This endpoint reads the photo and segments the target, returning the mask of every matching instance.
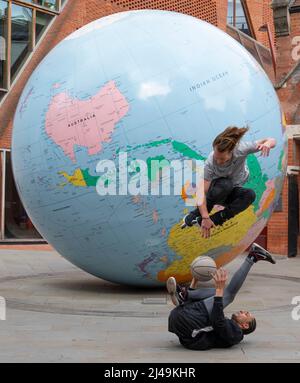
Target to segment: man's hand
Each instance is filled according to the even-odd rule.
[[[201,227],[201,232],[203,237],[205,238],[209,238],[210,236],[210,230],[215,226],[212,220],[208,217],[209,218],[202,218]]]
[[[215,296],[217,296],[222,297],[224,292],[225,285],[228,278],[228,274],[227,271],[221,268],[217,270],[213,276],[213,277],[215,284],[216,292]]]

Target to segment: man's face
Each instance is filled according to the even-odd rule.
[[[232,316],[232,320],[233,319],[238,323],[241,328],[245,328],[245,329],[249,327],[249,322],[251,322],[252,321],[254,317],[247,311],[237,311],[239,312],[235,312]]]
[[[232,156],[232,152],[224,151],[226,152],[221,152],[216,148],[214,148],[214,159],[217,163],[218,165],[222,165],[231,160]]]

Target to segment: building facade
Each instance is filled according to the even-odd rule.
[[[289,169],[290,173],[286,178],[281,200],[268,225],[261,234],[258,240],[272,252],[293,255],[299,254],[299,205],[293,210],[291,206],[295,207],[297,196],[299,202],[299,174],[296,167],[299,163],[300,87],[300,1],[279,0],[275,1],[264,0],[96,0],[6,1],[0,0],[0,143],[1,163],[0,186],[1,190],[0,209],[0,240],[10,241],[30,239],[42,240],[31,223],[18,197],[11,172],[10,151],[13,117],[20,96],[29,77],[39,63],[52,48],[68,35],[86,24],[101,17],[114,13],[134,9],[158,9],[169,10],[188,14],[211,23],[229,34],[240,42],[257,60],[264,68],[276,88],[284,110],[289,137]]]

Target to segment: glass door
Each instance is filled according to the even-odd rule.
[[[12,172],[11,155],[10,150],[1,150],[0,153],[1,154],[0,159],[1,171],[0,175],[1,183],[1,199],[0,203],[1,215],[1,241],[32,241],[45,242],[32,223],[21,201],[17,191]]]

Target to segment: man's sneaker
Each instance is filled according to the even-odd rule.
[[[272,264],[276,264],[276,262],[273,258],[269,252],[259,245],[255,243],[253,243],[249,252],[248,257],[254,261],[255,263],[259,261],[266,261],[272,263]]]
[[[188,288],[183,286],[181,286],[177,284],[176,291],[177,289],[178,299],[180,304],[184,303],[187,299],[188,295]]]
[[[180,303],[178,297],[177,290],[176,286],[177,287],[176,279],[173,277],[169,277],[166,284],[167,290],[171,298],[172,302],[175,306],[179,306]]]
[[[188,292],[187,293],[187,288],[177,285],[176,280],[174,277],[169,277],[167,281],[167,290],[170,295],[172,301],[175,306],[177,306],[181,304],[186,300]]]

